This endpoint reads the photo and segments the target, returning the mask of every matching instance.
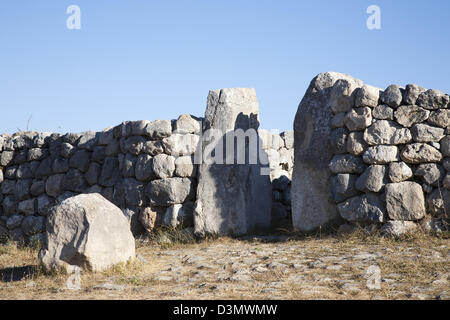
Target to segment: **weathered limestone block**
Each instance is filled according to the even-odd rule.
[[[405,182],[386,184],[386,204],[387,212],[391,220],[413,221],[418,220],[424,217],[426,212],[425,207],[425,200],[422,188],[420,185],[414,182],[406,181]]]
[[[403,104],[409,105],[413,105],[417,103],[416,102],[420,94],[426,91],[426,89],[420,86],[413,84],[410,84],[406,85],[405,90],[403,93]]]
[[[364,132],[364,138],[365,142],[369,145],[378,145],[382,144],[387,145],[392,145],[405,144],[411,141],[412,137],[408,128],[404,128],[392,121],[384,120],[378,120],[368,128]]]
[[[400,86],[393,84],[389,86],[388,86],[385,91],[381,93],[380,98],[382,102],[394,108],[397,108],[401,104],[403,97],[403,92],[402,94],[403,88],[400,87]]]
[[[399,161],[399,151],[397,146],[391,146],[379,145],[377,146],[373,146],[368,148],[363,155],[363,159],[365,163],[372,164],[386,164],[392,162]]]
[[[426,124],[417,124],[412,127],[411,131],[414,141],[419,142],[438,142],[445,136],[443,128],[434,127]]]
[[[381,227],[381,232],[384,236],[397,238],[401,236],[406,234],[411,233],[417,230],[417,224],[411,221],[388,221]]]
[[[206,234],[238,235],[247,233],[258,228],[269,228],[271,221],[271,211],[272,189],[268,169],[266,163],[267,157],[261,147],[257,133],[259,124],[258,115],[258,103],[254,89],[233,88],[210,91],[208,96],[204,122],[204,130],[218,133],[218,139],[213,141],[203,141],[203,154],[207,152],[226,144],[226,137],[231,137],[241,132],[248,132],[256,141],[245,146],[239,151],[259,156],[255,158],[255,164],[250,164],[245,160],[243,164],[237,164],[237,154],[232,155],[230,148],[226,148],[225,159],[232,160],[232,164],[209,163],[205,158],[199,166],[198,175],[197,200],[195,206],[194,221],[196,234],[202,236]]]
[[[394,112],[392,108],[386,105],[379,105],[375,107],[372,112],[373,118],[381,120],[394,120]]]
[[[190,155],[195,153],[199,142],[200,136],[196,134],[181,134],[176,133],[162,140],[162,145],[164,149],[165,153],[173,156],[177,156]]]
[[[183,157],[178,157],[175,161],[175,175],[179,177],[196,177],[197,173],[197,167],[193,162],[193,157],[191,156],[181,156]]]
[[[363,173],[366,167],[364,163],[361,158],[346,154],[341,155],[335,155],[330,162],[329,167],[330,171],[334,174],[343,173]]]
[[[409,144],[405,146],[401,153],[401,157],[404,162],[411,164],[427,163],[436,162],[440,162],[442,159],[442,154],[438,150],[431,146],[427,144],[423,143],[412,143],[414,144]]]
[[[356,181],[355,185],[358,190],[365,192],[378,192],[384,187],[385,181],[386,167],[382,165],[370,165],[364,172]]]
[[[344,128],[337,128],[337,129],[332,130],[330,138],[331,146],[333,149],[333,153],[338,154],[346,153],[346,146],[348,134],[350,132]]]
[[[147,190],[146,191],[152,205],[159,206],[168,206],[174,204],[179,204],[184,202],[187,200],[193,200],[195,197],[195,188],[194,184],[191,179],[187,178],[174,177],[172,178],[162,179],[151,181]]]
[[[329,97],[329,104],[333,113],[346,112],[352,109],[355,105],[355,101],[357,89],[362,86],[362,81],[349,77],[345,78],[341,78],[333,83]]]
[[[359,83],[358,87],[362,86],[362,82],[347,75],[332,72],[318,74],[312,81],[298,108],[294,123],[294,164],[291,195],[292,199],[292,210],[293,226],[296,230],[309,231],[336,221],[338,215],[335,203],[330,197],[329,183],[330,175],[329,164],[334,155],[331,150],[329,137],[331,132],[330,124],[333,117],[333,112],[330,107],[330,98],[333,85],[340,79]],[[340,112],[346,111],[347,105]]]
[[[156,177],[153,171],[153,158],[146,154],[145,154],[138,156],[135,168],[135,175],[138,181],[148,181]]]
[[[356,97],[355,106],[358,107],[376,107],[378,104],[379,98],[382,91],[381,89],[373,86],[368,85],[364,85],[359,89],[358,89],[356,93]]]
[[[393,162],[389,164],[389,177],[391,181],[391,182],[396,183],[404,181],[409,179],[413,177],[413,173],[412,170],[406,163],[402,162]]]
[[[363,130],[371,125],[372,121],[372,112],[370,108],[368,107],[362,107],[360,108],[355,108],[351,110],[347,113],[345,118],[344,121],[346,127],[351,131],[358,131]]]
[[[450,135],[445,136],[440,142],[441,150],[442,154],[446,157],[450,157]]]
[[[156,155],[153,159],[152,167],[153,171],[157,177],[163,179],[172,177],[175,170],[175,157],[164,154]]]
[[[351,174],[338,174],[331,177],[330,180],[330,186],[331,196],[333,200],[337,203],[341,202],[345,200],[358,194],[359,193],[355,186],[355,182],[358,176]]]
[[[443,128],[445,128],[450,127],[450,109],[439,109],[439,110],[431,112],[431,113],[427,121],[429,124]]]
[[[429,185],[437,187],[442,185],[442,180],[445,174],[445,172],[442,166],[438,165],[435,163],[428,163],[424,164],[419,164],[414,173],[415,175],[416,176],[421,178],[423,182]]]
[[[168,137],[172,134],[172,126],[170,121],[166,120],[157,120],[147,124],[145,128],[145,134],[152,139],[156,140]]]
[[[427,206],[429,213],[436,217],[443,217],[448,219],[450,214],[450,190],[442,188],[437,188],[427,196]]]
[[[281,133],[280,135],[284,140],[286,149],[293,149],[294,147],[294,133],[291,129],[290,131],[286,131]]]
[[[162,207],[153,206],[149,207],[142,207],[140,210],[139,216],[139,220],[147,233],[151,233],[155,230],[157,226],[161,225],[164,215],[166,208],[167,207]]]
[[[433,89],[430,89],[420,94],[417,100],[417,105],[429,110],[434,110],[442,108],[446,109],[449,102],[449,96],[448,96],[441,91]]]
[[[202,125],[201,119],[198,118],[191,115],[185,114],[184,115],[180,115],[176,121],[175,122],[174,129],[174,133],[186,134],[187,133],[196,134],[200,134],[201,133]]]
[[[367,144],[364,140],[364,133],[362,132],[352,132],[348,135],[346,147],[346,151],[351,154],[357,156],[361,155],[363,153],[367,146]]]
[[[135,258],[135,242],[127,219],[121,210],[100,195],[94,194],[83,194],[69,198],[52,208],[47,220],[47,232],[43,247],[39,253],[40,261],[46,270],[61,269],[68,271],[74,266],[94,271],[101,271],[119,263],[124,263]]]
[[[402,105],[394,112],[394,116],[397,122],[401,125],[408,128],[415,124],[420,123],[426,121],[429,117],[430,113],[431,112],[416,105]]]
[[[351,198],[342,203],[338,204],[337,208],[341,216],[348,221],[353,222],[374,222],[378,223],[383,222],[384,218],[385,207],[383,202],[379,196],[371,194],[364,194],[364,195]]]

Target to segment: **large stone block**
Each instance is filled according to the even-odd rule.
[[[46,270],[61,269],[68,271],[74,266],[94,271],[101,271],[119,263],[124,263],[135,258],[135,242],[127,219],[120,209],[97,193],[79,195],[67,199],[51,209],[46,226],[47,232],[43,247],[39,253],[40,261]]]
[[[415,182],[405,181],[405,182],[386,184],[386,206],[388,214],[391,220],[413,221],[418,220],[424,217],[426,212],[425,209],[425,201],[423,191],[421,186]]]
[[[244,148],[239,149],[242,153],[258,154],[260,159],[251,164],[246,160],[241,164],[237,164],[236,158],[243,154],[234,154],[234,145],[232,157],[231,148],[226,149],[225,158],[233,160],[230,164],[211,163],[203,158],[203,163],[199,165],[198,176],[197,198],[194,217],[195,233],[201,236],[207,234],[238,235],[247,233],[258,228],[269,228],[271,220],[271,200],[272,191],[265,152],[261,149],[257,132],[259,124],[258,115],[258,103],[254,89],[233,88],[210,91],[208,96],[203,129],[218,133],[218,139],[213,141],[203,141],[203,152],[221,148],[223,141],[239,132],[247,132],[256,140],[256,144],[243,144]]]
[[[298,108],[294,123],[294,165],[292,183],[292,215],[294,228],[303,231],[310,231],[335,221],[338,217],[336,206],[330,195],[329,185],[330,171],[328,167],[333,155],[329,137],[331,132],[331,124],[333,113],[330,107],[330,97],[333,85],[340,79],[353,83],[357,83],[362,86],[361,81],[340,73],[330,72],[320,74],[313,79],[307,91]],[[347,111],[347,105],[339,111]]]

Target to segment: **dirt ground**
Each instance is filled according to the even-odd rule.
[[[353,234],[344,236],[258,236],[239,239],[222,238],[195,243],[183,244],[179,243],[160,245],[150,242],[137,242],[137,260],[127,265],[120,265],[101,273],[82,272],[79,276],[62,274],[45,275],[38,266],[37,249],[18,247],[12,243],[0,245],[0,299],[270,299],[450,299],[450,276],[449,251],[450,237],[446,234],[438,236],[418,235],[401,240],[386,239],[381,237]]]

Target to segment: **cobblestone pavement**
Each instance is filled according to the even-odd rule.
[[[18,281],[0,282],[0,298],[7,299],[53,298],[88,299],[98,298],[107,299],[450,299],[449,278],[450,272],[448,239],[441,239],[418,246],[414,243],[400,242],[358,243],[331,238],[325,239],[288,240],[276,237],[263,237],[252,239],[237,240],[221,239],[205,243],[173,246],[166,248],[147,245],[138,247],[136,262],[130,267],[97,274],[80,274],[80,290],[67,290],[67,275],[48,276],[40,275]],[[274,242],[266,240],[283,240]]]

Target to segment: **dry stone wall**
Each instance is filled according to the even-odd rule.
[[[336,207],[338,216],[316,214],[305,207],[301,201],[306,195],[293,194],[294,200],[293,206],[299,208],[294,214],[294,223],[297,229],[311,229],[343,218],[347,222],[360,225],[377,224],[387,233],[397,234],[416,228],[419,221],[426,229],[438,231],[444,229],[449,217],[450,205],[450,115],[449,96],[438,90],[428,90],[419,86],[410,84],[404,87],[392,84],[386,90],[363,84],[360,80],[336,73],[325,73],[315,77],[298,110],[295,135],[299,137],[299,143],[305,142],[304,136],[310,134],[307,148],[318,148],[313,145],[322,142],[326,148],[323,165],[328,164],[328,172],[321,175],[317,182],[329,187],[328,194],[322,189],[321,201],[329,203]],[[295,167],[304,168],[306,162],[305,148],[296,151]],[[309,105],[315,105],[316,115],[303,115]],[[299,175],[294,182],[298,192],[303,182]],[[317,135],[307,133],[308,128]]]
[[[137,121],[128,121],[100,132],[88,132],[76,134],[24,133],[0,136],[0,236],[6,235],[17,241],[41,239],[45,228],[45,221],[49,208],[58,202],[80,193],[99,193],[116,205],[121,208],[130,221],[133,233],[138,234],[144,230],[151,231],[157,224],[177,225],[182,223],[187,227],[192,225],[192,207],[195,200],[197,167],[194,163],[193,158],[201,131],[201,119],[188,115],[182,115],[177,120]]]
[[[6,134],[0,135],[0,238],[8,237],[16,241],[29,241],[42,240],[46,225],[47,215],[51,207],[72,196],[84,193],[99,193],[120,208],[128,218],[134,235],[153,231],[160,225],[193,229],[193,215],[196,198],[198,163],[194,160],[202,130],[203,119],[188,115],[181,115],[177,120],[127,121],[99,132],[69,133],[65,134],[28,132],[11,135]],[[290,175],[292,168],[292,133],[272,134],[264,130],[271,137],[267,149],[270,155],[272,185],[275,198],[272,223],[276,226],[290,223],[289,209],[290,205],[289,195]]]
[[[292,228],[291,200],[291,183],[294,160],[294,131],[285,131],[280,134],[271,132],[263,128],[258,131],[263,150],[267,153],[270,167],[270,177],[272,185],[272,227],[277,228]]]

